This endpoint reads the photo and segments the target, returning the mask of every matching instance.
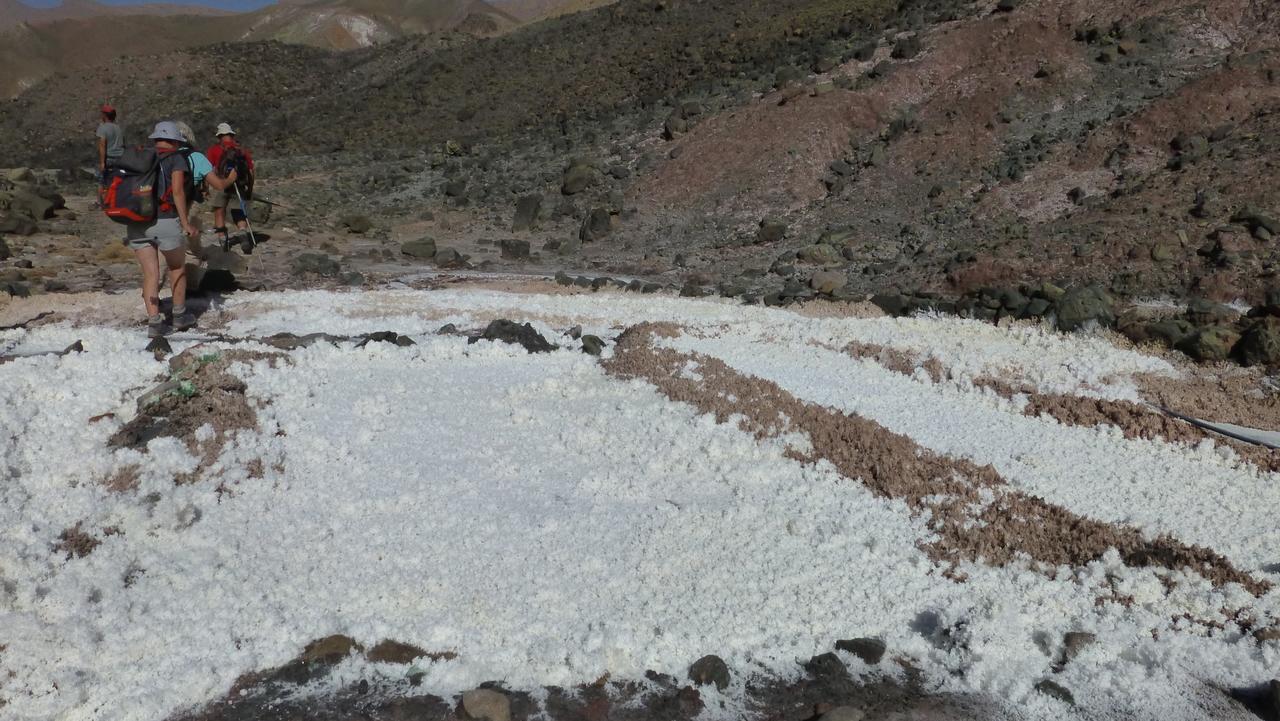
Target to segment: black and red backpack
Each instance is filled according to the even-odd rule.
[[[238,144],[223,145],[219,162],[219,166],[216,170],[221,177],[227,177],[232,170],[236,171],[237,179],[234,184],[242,196],[247,199],[252,195],[254,182],[252,170],[252,161],[250,153]]]
[[[170,179],[161,172],[163,158],[172,153],[181,154],[186,164],[186,186],[189,198],[194,198],[195,186],[189,156],[192,150],[183,146],[168,153],[157,153],[156,148],[140,146],[126,149],[113,168],[109,181],[101,193],[101,202],[104,213],[111,219],[120,223],[149,223],[156,219],[158,212],[173,209],[173,197]]]

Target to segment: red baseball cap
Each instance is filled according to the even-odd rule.
[[[114,113],[115,111],[114,107],[109,104],[104,103],[101,108],[101,113]]]

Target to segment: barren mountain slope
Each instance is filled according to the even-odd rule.
[[[113,9],[109,14],[27,24],[16,24],[0,32],[0,95],[14,95],[56,72],[68,72],[109,61],[120,56],[150,55],[223,42],[273,40],[330,49],[346,50],[369,46],[407,35],[456,31],[482,36],[507,32],[521,24],[518,18],[481,0],[316,0],[271,6],[252,13],[199,17],[169,13],[130,14]]]
[[[226,15],[227,11],[197,5],[153,3],[143,3],[127,5],[109,5],[90,0],[63,0],[59,5],[52,7],[33,7],[19,0],[0,0],[0,31],[21,23],[40,24],[59,20],[92,18],[103,16],[134,15]]]

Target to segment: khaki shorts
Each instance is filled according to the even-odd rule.
[[[206,195],[205,204],[211,209],[225,209],[230,204],[235,204],[238,208],[238,202],[235,197],[235,191],[229,188],[229,192],[210,188]]]
[[[234,189],[229,187],[226,191],[211,189],[206,196],[206,202],[211,210],[225,209],[229,211],[232,221],[238,223],[246,220],[245,214],[241,209],[240,201]],[[245,197],[245,208],[249,205],[249,197]]]
[[[186,248],[187,238],[181,227],[180,219],[175,218],[161,218],[150,224],[136,223],[129,223],[126,227],[126,237],[122,240],[131,250],[143,249],[149,246],[155,247],[164,252]]]

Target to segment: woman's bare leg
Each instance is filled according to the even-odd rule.
[[[186,255],[186,246],[172,250],[162,252],[167,266],[172,294],[174,313],[178,314],[185,309],[187,282],[185,263]]]
[[[158,256],[154,247],[149,245],[142,248],[133,249],[143,274],[142,287],[142,296],[148,319],[160,314],[158,293],[159,277],[159,269]]]

